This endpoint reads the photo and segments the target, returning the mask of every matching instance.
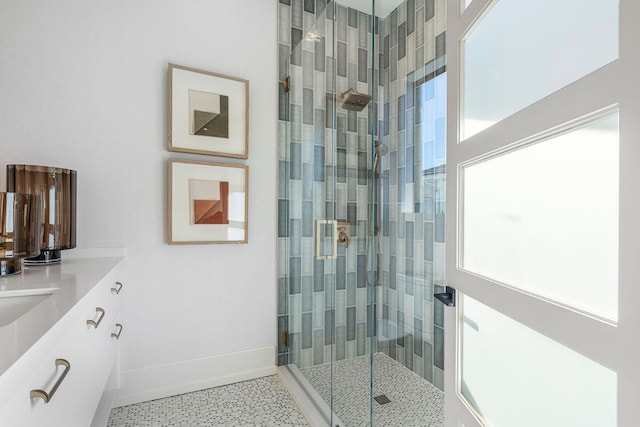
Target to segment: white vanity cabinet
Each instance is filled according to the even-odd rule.
[[[17,359],[0,375],[0,427],[33,427],[37,426],[68,427],[88,427],[92,425],[105,425],[108,413],[110,390],[105,390],[108,382],[110,388],[118,385],[120,341],[124,330],[121,320],[122,295],[127,290],[122,258],[64,260],[60,266],[38,267],[49,269],[60,268],[60,275],[55,275],[57,292],[11,324],[3,327],[16,327],[14,336],[20,341],[20,333],[28,334],[40,320],[56,320],[21,354],[17,353]],[[42,280],[47,280],[47,272],[25,270],[25,279],[30,272],[35,276],[27,279],[39,280],[38,274],[43,275]],[[10,345],[11,334],[0,334],[0,349]],[[40,327],[40,332],[46,329],[45,325]],[[21,327],[20,322],[28,326]]]

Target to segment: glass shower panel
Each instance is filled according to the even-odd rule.
[[[434,304],[433,292],[444,292],[444,217],[446,141],[445,135],[446,87],[445,21],[446,13],[445,2],[418,2],[404,1],[380,22],[381,62],[379,68],[382,99],[380,142],[388,148],[388,155],[382,156],[379,183],[381,190],[381,253],[380,257],[381,279],[377,289],[379,310],[377,338],[378,350],[373,359],[373,425],[443,425],[444,342],[442,306]],[[393,414],[393,406],[404,408],[401,413]],[[391,402],[385,404],[384,396]]]
[[[326,3],[293,1],[284,20],[290,33],[283,38],[294,46],[286,62],[281,60],[281,79],[289,76],[289,92],[281,94],[279,186],[280,297],[279,332],[285,338],[279,346],[279,364],[286,364],[328,417],[332,425],[423,425],[426,419],[437,425],[441,415],[443,370],[442,313],[434,305],[432,295],[444,286],[444,168],[445,6],[445,1],[421,2],[394,0],[383,6],[392,11],[385,17],[373,15],[373,1],[363,8],[350,0]],[[406,409],[400,414],[392,410],[399,405]]]
[[[288,354],[288,365],[305,389],[317,391],[325,401],[324,408],[329,418],[332,399],[332,362],[335,352],[335,307],[336,267],[338,251],[335,245],[337,229],[335,198],[336,191],[335,152],[335,140],[332,117],[326,113],[333,110],[333,99],[327,96],[333,84],[327,71],[326,42],[326,11],[320,13],[315,24],[304,33],[298,29],[292,29],[292,42],[293,48],[286,68],[289,90],[285,97],[286,123],[286,140],[281,142],[280,152],[286,152],[280,173],[284,199],[279,216],[285,231],[285,263],[288,341],[286,347]]]
[[[373,157],[372,123],[376,122],[373,113],[379,104],[371,96],[377,83],[371,79],[371,64],[373,44],[372,36],[376,31],[369,11],[347,6],[341,2],[333,2],[328,7],[328,26],[333,30],[331,44],[327,44],[327,52],[333,52],[332,68],[326,73],[332,73],[334,80],[335,107],[332,111],[335,127],[336,142],[334,167],[336,172],[335,195],[336,219],[349,227],[350,244],[339,246],[336,266],[335,311],[336,340],[333,373],[333,409],[342,426],[362,425],[370,420],[371,401],[370,380],[371,373],[370,356],[375,345],[374,306],[370,292],[372,279],[369,275],[374,259],[367,255],[374,243],[369,236],[370,224],[370,161]]]
[[[374,158],[374,139],[379,115],[374,112],[383,105],[370,97],[372,92],[380,93],[378,75],[372,80],[371,59],[379,60],[379,55],[373,55],[376,21],[365,12],[330,2],[311,27],[300,34],[301,42],[291,53],[288,66],[289,81],[287,139],[284,143],[287,165],[280,177],[286,181],[283,189],[288,214],[286,248],[288,289],[289,363],[301,382],[307,384],[332,410],[332,425],[358,425],[369,420],[371,411],[371,356],[376,349],[375,302],[377,255],[379,246],[369,233],[372,228],[370,194],[372,189],[370,159]]]

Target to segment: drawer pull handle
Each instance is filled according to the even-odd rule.
[[[44,403],[48,403],[53,397],[59,387],[69,372],[70,370],[70,364],[67,360],[63,359],[56,359],[55,361],[56,371],[58,366],[64,366],[64,370],[53,386],[49,392],[39,389],[31,390],[30,395],[31,399],[37,398],[41,398],[44,402]]]
[[[115,284],[115,287],[112,287],[111,289],[112,293],[113,291],[116,295],[119,294],[123,287],[123,285],[121,282],[117,281]]]
[[[92,319],[90,319],[86,321],[87,325],[92,325],[96,330],[103,319],[105,315],[105,310],[99,307],[96,307],[96,311],[99,315],[97,322]]]
[[[116,333],[111,333],[111,337],[116,339],[117,340],[118,340],[123,329],[123,325],[119,323],[115,323],[117,324],[115,325],[118,330],[118,332]]]

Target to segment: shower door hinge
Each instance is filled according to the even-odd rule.
[[[289,335],[286,331],[282,333],[282,342],[285,347],[289,347]]]
[[[290,89],[290,76],[288,76],[283,79],[282,84],[283,88],[283,92],[288,93]]]

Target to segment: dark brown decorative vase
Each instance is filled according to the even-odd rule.
[[[37,257],[25,259],[26,265],[57,263],[61,261],[61,250],[74,248],[76,244],[76,236],[77,172],[73,170],[53,167],[30,165],[7,165],[7,189],[14,192],[40,195],[42,200],[41,207],[40,252]]]
[[[0,197],[0,276],[15,274],[22,272],[22,259],[39,255],[40,251],[41,199],[38,195],[21,194],[10,192],[1,192]]]

